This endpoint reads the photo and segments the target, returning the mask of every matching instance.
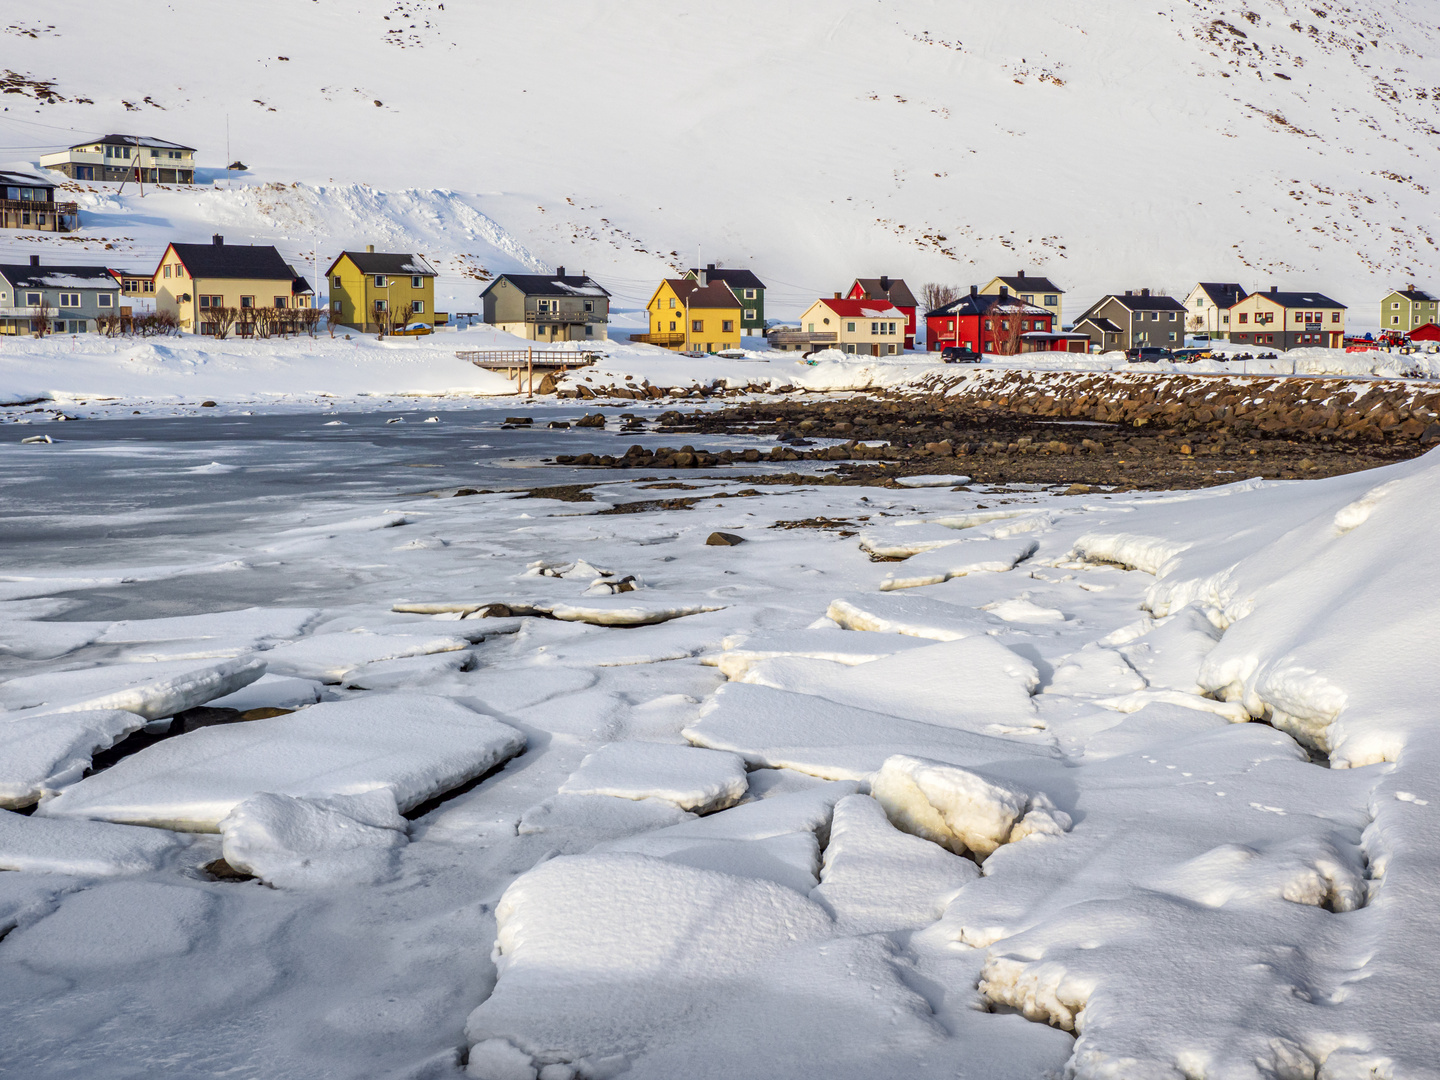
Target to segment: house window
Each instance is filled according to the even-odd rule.
[[[28,292],[26,295],[26,306],[38,306],[41,304],[42,294],[38,292]]]
[[[382,275],[374,275],[373,282],[375,288],[386,288],[386,278]]]
[[[1009,331],[1009,320],[1001,320],[1000,325],[1000,329],[1003,331]]]
[[[341,275],[333,275],[333,287],[338,289],[343,287],[343,283]]]
[[[594,329],[592,325],[588,324],[585,327],[585,336],[593,336],[593,331]]]
[[[673,320],[669,322],[669,331],[674,333],[677,329],[677,323]]]
[[[807,326],[807,332],[811,333],[815,333],[815,324],[810,322]]]
[[[872,322],[871,328],[871,332],[872,336],[880,333],[881,324]]]
[[[342,316],[342,302],[339,300],[331,300],[331,311],[334,317],[338,318]]]
[[[254,296],[241,296],[240,301],[240,307],[243,309],[249,309],[255,306],[254,300],[255,300]]]
[[[1397,310],[1400,308],[1400,304],[1397,302],[1392,302],[1391,306],[1392,310]]]
[[[413,302],[413,311],[417,314],[424,314],[424,301],[418,300]]]
[[[594,301],[590,300],[583,301],[583,311],[586,313],[594,313]]]
[[[692,330],[692,333],[702,333],[704,324],[703,320],[692,320],[691,326]]]
[[[896,323],[892,322],[888,324],[888,333],[892,335],[896,333]],[[892,345],[892,352],[894,351],[894,347]]]
[[[756,289],[745,289],[743,298],[749,300],[756,298]]]
[[[387,300],[381,299],[376,299],[374,302],[374,310],[378,312],[383,312],[388,310]]]
[[[200,295],[198,299],[200,309],[219,308],[224,306],[223,300],[223,296],[211,295]]]
[[[722,320],[722,333],[727,334],[733,333],[734,328],[734,324],[732,320]]]
[[[1044,299],[1044,305],[1051,307],[1058,305],[1058,296],[1054,294],[1047,294]]]
[[[1238,322],[1243,325],[1248,322],[1248,313],[1241,312],[1238,316]]]
[[[1341,320],[1341,316],[1339,312],[1331,312],[1331,323],[1339,323]]]
[[[411,276],[411,288],[418,289],[422,288],[422,276],[418,275]]]
[[[987,319],[984,322],[984,328],[987,330],[993,330],[993,320]]]
[[[748,322],[754,322],[757,318],[757,313],[756,309],[744,309],[743,321]]]
[[[97,293],[97,306],[101,308],[110,308],[114,306],[114,298],[112,293]]]
[[[1171,342],[1175,342],[1177,336],[1175,331],[1170,331],[1167,339]]]
[[[77,308],[81,306],[81,293],[62,292],[58,294],[58,306],[62,308]]]
[[[667,305],[669,309],[676,309],[676,302],[677,302],[675,297],[670,297],[668,300],[668,305]]]
[[[1173,322],[1176,321],[1176,312],[1169,312],[1169,321]]]
[[[163,277],[167,279],[171,277],[171,264],[166,264],[163,268]]]
[[[1196,297],[1194,305],[1197,310],[1204,307],[1204,297]]]
[[[854,333],[856,329],[856,322],[847,322],[847,333]]]

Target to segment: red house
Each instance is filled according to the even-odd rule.
[[[903,347],[905,351],[914,350],[918,302],[903,280],[883,276],[873,279],[857,278],[845,298],[851,300],[887,301],[906,316]]]
[[[974,285],[969,294],[926,314],[928,351],[937,351],[949,346],[968,348],[977,352],[1007,355],[1023,352],[1046,351],[1069,351],[1073,335],[1053,333],[1054,314],[1045,308],[1019,301],[1003,287],[999,296],[980,295]]]
[[[1440,324],[1430,323],[1421,326],[1409,332],[1407,336],[1412,342],[1416,341],[1433,342],[1440,341]]]

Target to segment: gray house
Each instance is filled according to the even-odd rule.
[[[1092,346],[1103,352],[1145,347],[1180,348],[1184,345],[1186,310],[1184,304],[1168,296],[1152,295],[1148,288],[1137,291],[1107,295],[1093,305],[1076,321],[1073,331],[1089,336]]]
[[[40,256],[32,255],[28,264],[0,265],[0,334],[38,333],[42,331],[56,333],[80,333],[96,330],[95,319],[103,315],[119,315],[121,283],[104,266],[42,265]]]
[[[609,293],[586,274],[566,275],[564,267],[558,267],[553,275],[504,274],[493,280],[481,295],[483,321],[505,332],[536,341],[583,341],[607,338]]]

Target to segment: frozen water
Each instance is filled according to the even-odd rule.
[[[261,792],[236,805],[219,824],[224,858],[231,866],[278,888],[309,888],[375,884],[392,879],[396,873],[398,849],[406,843],[407,822],[399,814],[392,788],[379,788],[359,794],[309,798]]]
[[[745,794],[747,783],[745,765],[738,755],[688,746],[637,742],[611,743],[590,754],[560,788],[561,795],[603,795],[634,800],[655,798],[667,801],[684,810],[706,813],[734,804]]]

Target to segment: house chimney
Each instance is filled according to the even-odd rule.
[[[1018,271],[1017,276],[1022,279],[1026,277],[1025,271],[1022,269]]]
[[[1000,286],[999,295],[1002,301],[1008,299],[1008,287],[1004,285]]]
[[[972,284],[970,287],[970,297],[978,297],[978,286]]]
[[[1140,294],[1143,297],[1150,297],[1150,288],[1142,288]]]
[[[1278,293],[1278,286],[1272,284],[1269,290],[1272,295]]]
[[[558,278],[563,278],[565,275],[565,266],[558,266],[555,272],[555,276]]]
[[[224,246],[224,237],[219,234],[213,234],[212,239],[212,244],[215,246]]]
[[[700,270],[697,274],[696,280],[698,288],[704,288],[708,286],[708,278],[706,270]]]
[[[713,272],[716,268],[716,264],[707,264],[706,268],[707,272]]]
[[[838,300],[841,299],[841,293],[837,291],[834,294],[834,299]]]
[[[1125,290],[1125,296],[1129,296],[1133,295],[1131,290]]]
[[[41,256],[32,254],[30,257],[30,266],[35,267],[40,266],[41,260]]]
[[[879,284],[881,291],[888,294],[892,280],[888,276],[882,274],[879,280]]]
[[[372,254],[375,252],[375,248],[373,244],[367,244],[366,248],[366,252]]]

